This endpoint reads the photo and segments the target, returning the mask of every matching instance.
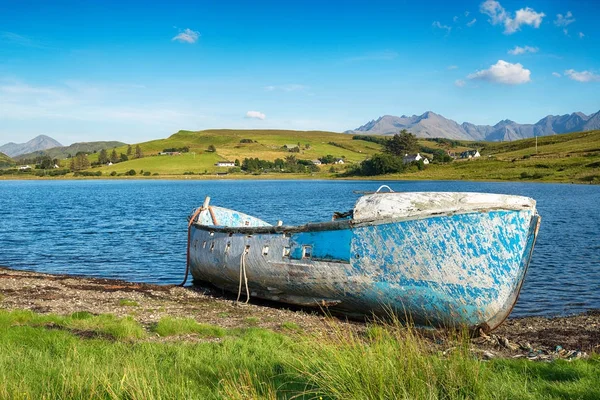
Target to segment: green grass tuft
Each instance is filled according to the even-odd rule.
[[[119,302],[119,306],[131,306],[135,307],[139,306],[139,303],[137,301],[128,299],[120,299]]]
[[[294,322],[286,321],[281,324],[281,328],[285,330],[294,331],[299,332],[297,331],[301,331],[301,330],[300,326],[296,323]]]
[[[203,337],[223,337],[227,332],[225,329],[215,326],[207,324],[201,324],[190,318],[179,318],[163,317],[151,330],[161,336],[169,336],[191,334],[196,334]]]

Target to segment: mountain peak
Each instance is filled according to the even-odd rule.
[[[4,153],[10,157],[14,157],[20,155],[42,150],[45,150],[56,147],[63,147],[60,143],[54,139],[46,135],[39,135],[25,143],[19,144],[11,142],[4,145],[0,147],[0,152]]]
[[[400,117],[385,115],[358,128],[347,132],[352,133],[366,133],[388,135],[397,134],[400,130],[405,129],[421,138],[443,138],[463,140],[479,140],[498,141],[515,140],[523,138],[597,129],[600,129],[600,111],[592,115],[588,116],[580,112],[560,116],[550,115],[543,118],[535,124],[521,124],[509,119],[505,119],[492,126],[488,125],[476,125],[465,121],[459,125],[454,121],[432,111],[427,111],[419,116],[415,115],[409,117],[404,114]]]

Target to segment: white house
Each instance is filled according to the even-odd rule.
[[[220,161],[216,163],[215,166],[220,167],[235,167],[235,163],[230,161]]]
[[[22,170],[29,170],[32,168],[28,165],[23,165],[25,166],[21,166],[17,169]]]
[[[406,164],[422,160],[424,164],[429,164],[429,160],[426,158],[421,156],[420,153],[415,154],[417,155],[411,155],[405,154],[405,157],[403,157],[403,163]]]
[[[316,160],[311,160],[311,162],[315,165],[320,165],[323,163],[318,159],[314,159]]]
[[[338,159],[333,163],[336,164],[343,164],[345,163],[343,159]]]
[[[461,153],[461,158],[463,159],[467,159],[476,158],[480,157],[480,153],[476,150],[470,150]]]

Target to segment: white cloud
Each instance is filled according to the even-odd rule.
[[[454,16],[453,18],[453,22],[457,22],[459,18],[458,16]]]
[[[574,22],[575,22],[575,20],[570,10],[565,15],[559,14],[557,14],[557,18],[554,22],[555,25],[559,27],[565,27]]]
[[[561,74],[556,72],[552,72],[552,75],[555,77],[560,78],[561,76]]]
[[[527,46],[522,47],[518,46],[515,46],[515,48],[511,50],[508,51],[509,54],[515,55],[519,55],[527,53],[535,53],[539,51],[539,48],[535,47]]]
[[[563,31],[564,34],[568,36],[568,29],[564,28]]]
[[[480,6],[480,12],[489,16],[490,18],[489,22],[494,25],[503,24],[505,28],[504,33],[507,34],[511,34],[520,30],[521,26],[526,25],[532,26],[538,29],[545,15],[543,12],[539,13],[528,7],[517,10],[513,19],[510,13],[505,10],[498,1],[492,0],[485,0]]]
[[[468,75],[467,78],[473,80],[482,80],[495,83],[514,85],[527,83],[531,80],[530,77],[531,71],[525,68],[519,63],[512,64],[502,60],[499,60],[496,64],[492,65],[489,69],[477,71],[474,73]]]
[[[309,88],[308,87],[304,85],[296,84],[286,84],[284,85],[270,85],[265,87],[266,92],[267,91],[281,91],[288,92],[305,91]]]
[[[474,19],[467,23],[465,24],[469,27],[471,27],[476,23],[477,19],[475,17]]]
[[[565,76],[567,76],[571,79],[580,82],[596,82],[600,81],[600,75],[587,70],[579,72],[573,69],[569,69],[564,71]]]
[[[586,36],[582,33],[584,32],[579,32],[579,38],[582,38]]]
[[[179,33],[179,34],[172,38],[172,41],[178,41],[184,43],[196,43],[200,36],[200,33],[191,29],[187,28]]]
[[[456,65],[450,65],[446,68],[449,70],[454,70],[460,68]]]
[[[246,114],[246,118],[258,119],[263,120],[267,117],[266,116],[264,113],[257,111],[248,111]]]
[[[509,17],[505,10],[500,4],[500,3],[494,0],[485,0],[480,6],[480,12],[489,16],[490,18],[490,22],[494,25],[505,22],[504,21]]]
[[[467,16],[471,13],[469,11],[465,11],[464,15],[466,16],[464,17],[469,17]]]
[[[464,80],[460,79],[459,79],[454,82],[455,86],[459,87],[463,87],[467,84],[466,83]]]
[[[505,34],[511,34],[519,30],[522,25],[529,25],[539,29],[539,27],[545,14],[535,12],[532,8],[527,7],[527,8],[518,10],[514,19],[507,18],[505,22]]]
[[[446,25],[441,24],[439,21],[434,21],[432,25],[433,27],[448,31],[446,32],[449,33],[450,33],[451,29],[451,27]]]

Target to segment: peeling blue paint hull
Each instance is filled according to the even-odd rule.
[[[533,200],[516,196],[455,193],[383,193],[363,197],[357,203],[350,218],[300,226],[275,226],[239,212],[218,207],[206,207],[192,226],[190,241],[190,264],[193,277],[238,294],[243,298],[249,296],[308,306],[327,306],[332,309],[354,315],[385,315],[393,312],[403,319],[408,317],[417,324],[431,326],[465,326],[472,328],[494,329],[508,316],[517,299],[531,256],[540,220]]]

